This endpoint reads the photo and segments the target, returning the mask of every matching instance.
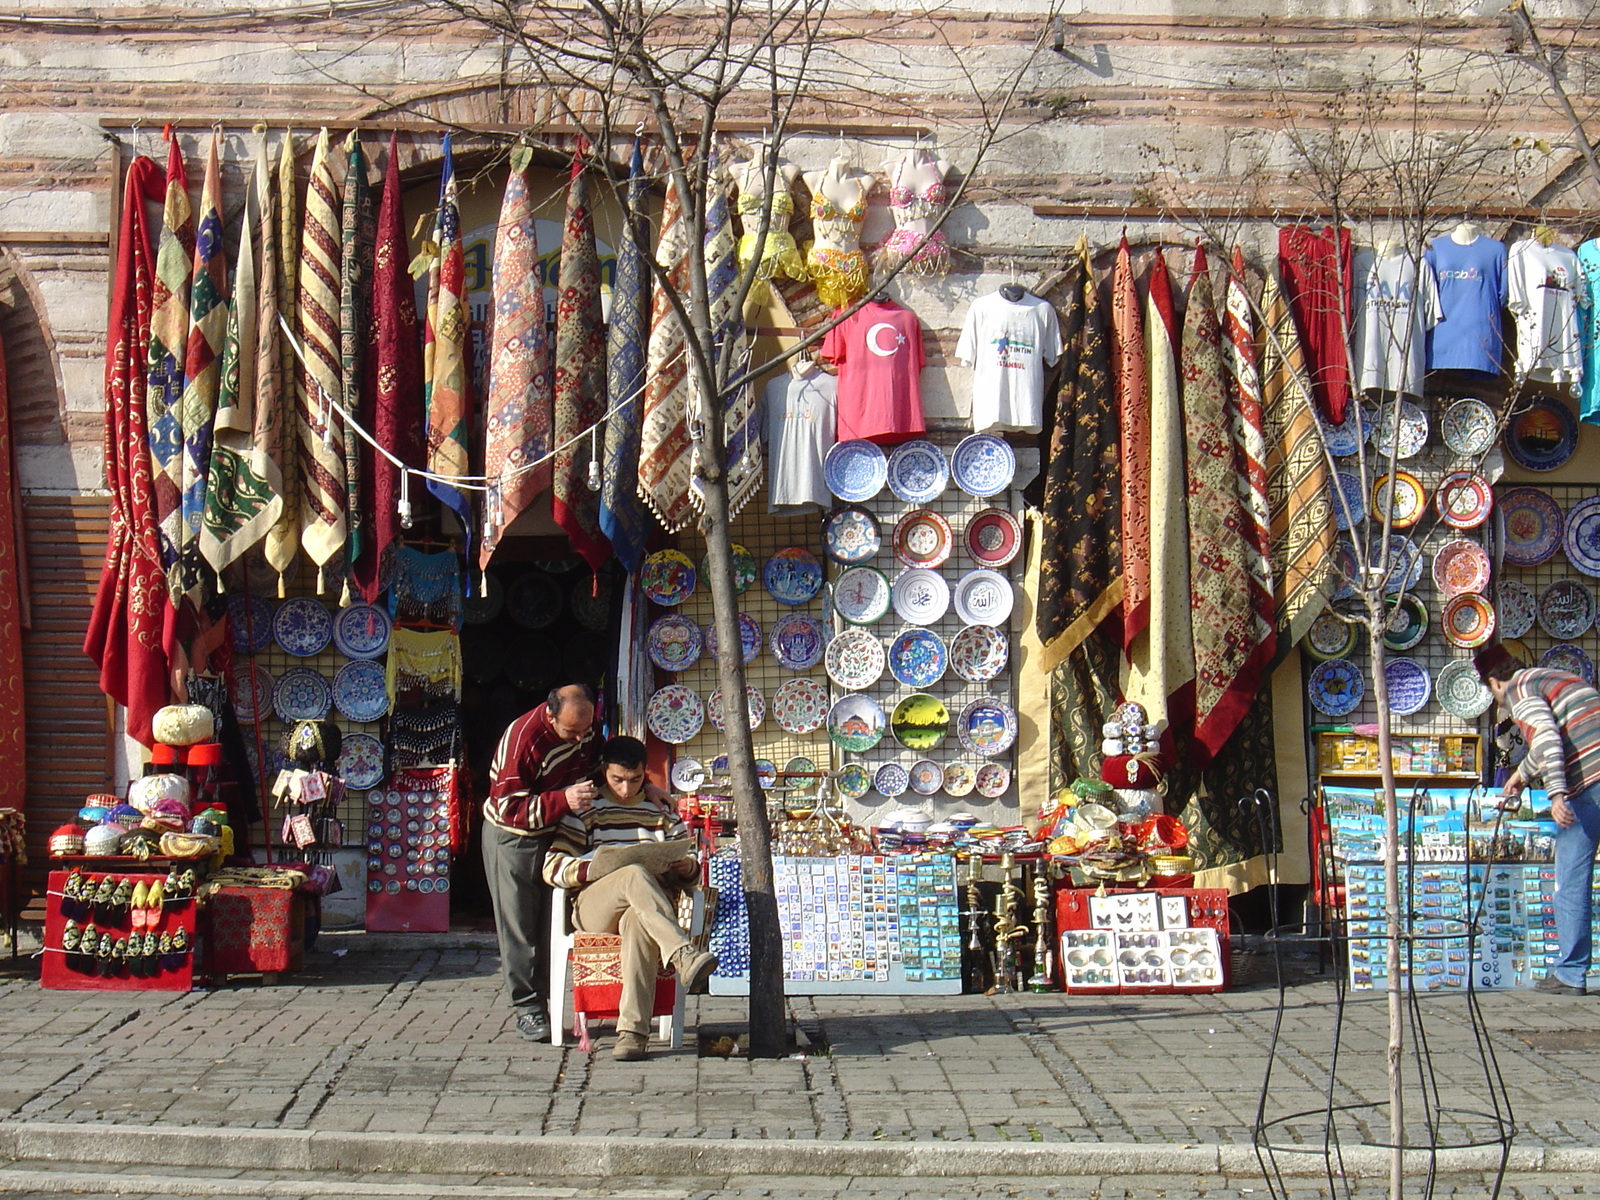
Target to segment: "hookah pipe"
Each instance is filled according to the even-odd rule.
[[[1000,992],[1012,992],[1016,990],[1018,967],[1018,940],[1026,936],[1026,929],[1016,921],[1017,906],[1022,894],[1011,876],[1016,866],[1014,858],[1009,852],[1001,856],[1002,886],[996,900],[994,922],[995,952],[995,991]]]
[[[1035,993],[1047,993],[1059,990],[1053,980],[1054,955],[1051,950],[1049,911],[1049,889],[1048,870],[1042,861],[1037,866],[1032,885],[1034,912],[1035,939],[1033,960],[1035,969],[1027,982],[1028,990]]]
[[[968,858],[966,885],[967,909],[960,914],[968,919],[969,936],[967,950],[973,967],[968,986],[972,992],[983,993],[987,991],[987,984],[982,965],[985,960],[984,947],[980,931],[980,918],[989,915],[982,907],[979,886],[982,876],[982,856],[975,853]]]

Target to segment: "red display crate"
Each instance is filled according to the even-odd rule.
[[[41,978],[41,987],[57,990],[159,991],[187,992],[192,989],[195,957],[199,952],[197,941],[196,901],[192,898],[165,903],[156,933],[174,933],[181,929],[188,935],[190,950],[178,968],[160,970],[148,977],[125,975],[103,977],[92,972],[81,972],[68,968],[62,945],[62,935],[66,921],[60,906],[68,871],[58,870],[49,873]],[[114,869],[83,872],[97,882],[106,875],[147,883],[165,878],[166,871]],[[120,925],[100,927],[105,931],[123,935],[132,932],[128,917],[125,913]]]
[[[304,955],[305,898],[293,889],[242,886],[229,884],[208,897],[206,909],[206,971],[213,976],[255,974],[270,975],[303,967]]]
[[[1226,991],[1231,982],[1228,894],[1227,889],[1158,888],[1106,888],[1107,893],[1153,892],[1160,896],[1182,896],[1186,902],[1188,928],[1212,928],[1217,931],[1222,983],[1215,987],[1160,987],[1124,986],[1115,988],[1073,989],[1071,995],[1091,994],[1191,994]],[[1091,928],[1089,898],[1100,893],[1100,888],[1061,887],[1056,890],[1056,916],[1058,935],[1060,931]],[[1059,962],[1057,983],[1065,984]]]

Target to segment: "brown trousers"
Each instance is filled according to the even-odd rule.
[[[618,1031],[649,1035],[658,969],[691,940],[677,922],[675,903],[658,880],[639,864],[625,866],[581,888],[573,905],[573,925],[582,932],[621,934],[622,989],[617,1024]]]

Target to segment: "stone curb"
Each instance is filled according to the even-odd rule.
[[[0,1123],[0,1157],[105,1164],[139,1164],[309,1171],[422,1171],[449,1174],[508,1174],[530,1176],[854,1175],[892,1177],[1091,1175],[1259,1175],[1261,1166],[1249,1145],[1156,1145],[1129,1143],[981,1143],[645,1138],[544,1137],[532,1139],[470,1134],[442,1135],[81,1124]],[[1507,1169],[1518,1172],[1556,1172],[1600,1176],[1600,1147],[1514,1147]],[[1441,1150],[1439,1172],[1485,1172],[1498,1168],[1496,1149]],[[1376,1147],[1348,1147],[1343,1154],[1344,1170],[1350,1175],[1382,1175],[1388,1170],[1388,1152]],[[1320,1152],[1279,1152],[1277,1166],[1285,1176],[1322,1177],[1326,1171]],[[1411,1151],[1408,1170],[1425,1171],[1428,1156]]]

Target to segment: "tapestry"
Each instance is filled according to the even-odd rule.
[[[360,139],[353,129],[346,138],[346,167],[342,214],[340,284],[340,343],[341,405],[370,434],[371,422],[363,413],[366,388],[368,330],[371,318],[375,224],[368,167]],[[375,450],[340,416],[344,437],[346,545],[344,578],[341,582],[341,603],[350,603],[354,564],[370,534],[369,498]]]
[[[1111,312],[1111,364],[1115,384],[1120,447],[1121,504],[1120,516],[1122,596],[1121,637],[1123,652],[1130,652],[1136,636],[1148,626],[1151,594],[1150,565],[1151,526],[1150,493],[1150,402],[1144,331],[1127,238],[1121,238],[1113,272]]]
[[[1229,423],[1234,439],[1236,479],[1241,499],[1246,568],[1251,580],[1251,605],[1264,636],[1265,657],[1270,663],[1275,649],[1275,610],[1270,552],[1270,508],[1267,495],[1266,457],[1267,451],[1254,319],[1245,284],[1245,266],[1241,248],[1235,247],[1225,295],[1224,346],[1230,381]]]
[[[1050,674],[1050,764],[1049,789],[1052,796],[1082,776],[1098,780],[1103,759],[1101,751],[1102,726],[1111,719],[1120,698],[1118,685],[1119,645],[1111,627],[1107,626],[1092,630]]]
[[[261,343],[258,364],[258,403],[272,403],[280,413],[283,445],[279,461],[281,505],[278,520],[267,533],[263,556],[278,576],[278,596],[285,596],[285,576],[293,564],[300,545],[300,444],[297,384],[300,374],[299,361],[281,323],[292,320],[297,312],[300,228],[292,131],[286,131],[281,143],[276,178],[276,212],[275,255],[263,246],[263,310],[260,322]],[[268,271],[273,285],[273,310],[269,312],[266,305]],[[276,357],[275,368],[268,370],[268,356]]]
[[[1197,873],[1241,863],[1278,848],[1263,845],[1261,820],[1254,799],[1256,789],[1266,789],[1276,797],[1276,780],[1270,687],[1254,698],[1222,753],[1196,778],[1191,770],[1180,770],[1178,777],[1168,774],[1169,801],[1181,796],[1184,803],[1168,802],[1167,811],[1176,811],[1191,836],[1183,853],[1194,858]],[[1203,886],[1227,886],[1227,881],[1199,884]],[[1269,815],[1267,829],[1273,828]]]
[[[184,162],[176,136],[170,142],[162,225],[158,247],[147,357],[146,417],[156,517],[169,600],[175,605],[185,591],[178,559],[183,540],[182,475],[184,444],[181,413],[189,319],[189,287],[194,245],[194,228]]]
[[[669,534],[683,528],[694,514],[689,495],[692,447],[688,429],[689,390],[686,331],[669,298],[669,291],[683,297],[688,295],[688,244],[689,234],[675,180],[669,178],[663,202],[656,262],[666,276],[667,286],[657,286],[652,299],[641,439],[639,494]]]
[[[440,194],[433,236],[438,251],[429,272],[428,306],[423,355],[427,440],[427,471],[442,478],[428,478],[428,490],[456,514],[469,544],[471,533],[470,506],[467,496],[449,478],[468,475],[468,442],[470,422],[467,367],[469,319],[465,304],[464,255],[459,226],[458,191],[453,162],[450,133],[443,136]]]
[[[224,244],[218,134],[213,131],[203,179],[201,204],[196,225],[190,293],[190,318],[185,358],[183,394],[179,406],[179,424],[183,439],[181,462],[181,515],[178,571],[182,593],[195,593],[201,585],[203,560],[200,545],[216,405],[218,400],[220,361],[228,320],[226,248]]]
[[[630,575],[637,571],[642,558],[649,527],[638,488],[648,314],[651,283],[646,256],[649,252],[649,185],[644,173],[640,142],[635,141],[630,161],[624,233],[618,247],[607,342],[607,388],[608,406],[599,522],[617,558]]]

